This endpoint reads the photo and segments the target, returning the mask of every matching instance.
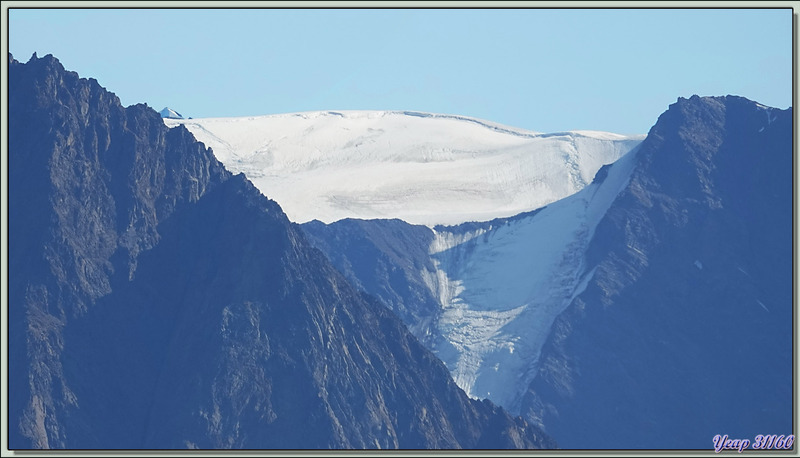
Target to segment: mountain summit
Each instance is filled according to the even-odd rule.
[[[176,111],[168,107],[164,107],[159,113],[162,118],[175,119],[184,119],[182,115]]]
[[[540,419],[548,431],[567,442],[567,448],[711,448],[714,435],[753,439],[757,434],[792,435],[793,370],[792,189],[792,111],[770,108],[740,97],[702,97],[681,98],[662,114],[642,144],[629,181],[599,223],[585,254],[586,270],[595,271],[583,292],[575,297],[555,321],[541,355],[537,374],[520,412]]]
[[[94,80],[81,79],[50,55],[21,64],[9,57],[9,365],[9,446],[13,449],[150,449],[553,448],[556,444],[536,427],[488,402],[472,401],[455,385],[444,365],[419,343],[387,308],[352,287],[286,218],[279,205],[263,196],[243,175],[232,175],[183,127],[168,129],[157,113],[143,104],[125,107]]]

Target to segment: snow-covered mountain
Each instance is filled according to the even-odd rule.
[[[266,195],[280,203],[291,220],[301,223],[316,219],[328,223],[345,218],[397,218],[413,224],[436,225],[490,220],[536,209],[577,192],[590,182],[600,167],[615,161],[638,144],[645,136],[626,136],[603,132],[583,131],[543,134],[467,117],[404,111],[321,111],[256,117],[195,119],[187,120],[165,119],[167,126],[184,125],[201,141],[214,150],[216,156],[232,172],[242,172]]]
[[[176,111],[168,107],[164,107],[159,113],[160,114],[162,118],[169,119],[183,119],[182,115]]]
[[[437,226],[425,247],[430,263],[416,274],[437,304],[403,318],[447,365],[458,385],[474,398],[489,398],[513,411],[530,382],[539,351],[551,324],[581,282],[581,253],[603,213],[627,179],[635,149],[644,136],[625,136],[602,132],[573,132],[541,134],[465,117],[412,112],[349,111],[303,113],[243,118],[164,120],[169,126],[184,125],[231,170],[245,173],[264,194],[277,200],[294,221],[391,218],[429,226],[511,217],[552,204],[540,212],[474,228],[467,226]],[[587,186],[602,166],[627,157],[612,169],[609,180]]]
[[[777,368],[787,364],[791,340],[788,328],[776,326],[789,318],[788,243],[787,202],[790,129],[775,122],[792,117],[742,98],[694,98],[673,104],[647,136],[630,137],[598,132],[536,133],[457,116],[402,112],[318,112],[231,119],[165,120],[168,126],[184,125],[211,148],[228,169],[245,173],[262,192],[283,204],[292,220],[302,223],[307,236],[355,286],[382,299],[447,366],[458,385],[474,398],[487,398],[553,432],[560,442],[579,448],[702,447],[713,430],[735,430],[746,436],[755,426],[785,427],[791,377]],[[768,354],[778,364],[758,377],[744,378],[717,362],[712,353]],[[737,393],[752,392],[769,385],[769,395],[755,396],[747,405],[747,420],[733,421]],[[741,329],[750,320],[761,327],[747,330],[748,342],[740,341]],[[716,321],[728,323],[724,330],[704,325]],[[781,276],[767,274],[767,266],[778,266]],[[684,416],[703,420],[681,423]],[[703,414],[716,411],[713,421]],[[683,375],[670,376],[673,367]]]
[[[181,120],[165,119],[168,126],[184,125],[232,171],[245,173],[264,194],[277,200],[295,222],[315,220],[331,222],[346,218],[396,218],[412,224],[441,225],[508,217],[553,204],[536,214],[474,228],[438,227],[427,249],[432,265],[418,273],[437,302],[437,308],[424,311],[411,325],[419,337],[429,341],[437,355],[446,363],[458,385],[474,398],[489,398],[513,410],[530,382],[539,351],[551,324],[566,302],[553,300],[554,295],[568,299],[581,282],[580,256],[602,214],[627,178],[633,154],[614,169],[609,180],[586,187],[600,168],[628,154],[644,138],[600,132],[573,132],[541,134],[465,117],[412,112],[348,111],[303,113],[255,117]]]

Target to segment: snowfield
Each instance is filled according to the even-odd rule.
[[[218,159],[233,173],[242,172],[267,196],[278,202],[291,220],[300,224],[315,219],[328,223],[345,218],[398,218],[410,223],[434,226],[438,224],[453,225],[468,221],[486,221],[535,209],[575,193],[588,184],[602,165],[614,162],[639,143],[645,136],[626,136],[602,132],[582,131],[542,134],[467,117],[415,112],[381,111],[321,111],[238,118],[163,119],[170,128],[182,124],[215,153]]]

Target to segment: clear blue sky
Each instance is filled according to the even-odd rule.
[[[128,105],[143,102],[160,111],[165,105],[191,117],[242,116],[330,109],[414,110],[466,115],[542,132],[582,129],[645,134],[660,115],[678,96],[737,94],[780,109],[790,107],[792,90],[792,18],[790,9],[688,9],[666,10],[578,9],[311,10],[241,9],[237,10],[167,9],[121,10],[105,9],[10,9],[9,14],[9,51],[23,63],[34,53],[55,55],[68,69],[96,79]]]

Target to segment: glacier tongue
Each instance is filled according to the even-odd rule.
[[[585,271],[584,260],[585,251],[598,223],[627,181],[633,168],[636,154],[636,148],[610,167],[606,179],[589,185],[573,195],[552,204],[531,215],[508,219],[482,229],[462,232],[458,227],[439,229],[431,246],[431,255],[437,268],[435,273],[422,272],[429,287],[440,300],[442,309],[435,331],[442,337],[434,350],[450,369],[456,382],[472,397],[490,399],[516,413],[522,396],[535,375],[539,354],[554,319],[586,285],[594,271]]]
[[[183,125],[208,146],[230,171],[243,173],[266,195],[279,203],[292,221],[300,223],[316,219],[328,223],[346,218],[374,219],[398,218],[410,223],[432,226],[507,217],[538,208],[576,192],[588,183],[601,166],[615,161],[641,141],[644,136],[625,136],[602,132],[581,131],[552,134],[542,134],[460,116],[388,111],[343,111],[339,112],[313,112],[238,118],[164,119],[168,126]]]

